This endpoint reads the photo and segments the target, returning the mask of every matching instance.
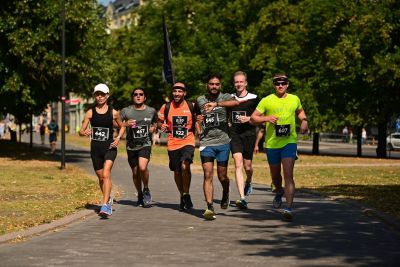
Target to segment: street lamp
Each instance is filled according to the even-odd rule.
[[[65,116],[65,102],[66,98],[65,93],[65,0],[61,0],[62,2],[62,33],[62,69],[62,90],[61,95],[62,113],[61,134],[62,132],[61,141],[61,169],[65,169]]]

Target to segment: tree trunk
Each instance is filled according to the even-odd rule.
[[[356,132],[357,130],[357,156],[360,157],[362,156],[362,127],[360,126],[358,126]]]
[[[376,150],[377,154],[377,158],[387,158],[386,144],[387,128],[387,121],[378,124],[378,145]]]
[[[312,154],[315,155],[319,155],[319,140],[320,136],[319,132],[314,132],[313,135],[313,139]]]
[[[33,122],[32,124],[33,119],[33,115],[31,115],[30,128],[30,148],[34,147],[33,146]]]

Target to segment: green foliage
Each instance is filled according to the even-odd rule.
[[[0,26],[0,104],[6,112],[12,113],[21,121],[28,121],[31,114],[38,114],[46,104],[52,101],[57,101],[61,93],[61,1],[57,0],[36,1],[32,0],[24,1],[3,1],[0,10],[1,21]],[[99,20],[100,10],[95,0],[89,1],[82,0],[70,1],[65,0],[66,56],[65,60],[66,66],[66,82],[68,91],[88,95],[95,84],[99,82],[108,80],[110,65],[106,52],[106,33],[104,29],[105,24]]]

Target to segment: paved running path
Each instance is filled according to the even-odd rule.
[[[300,266],[395,266],[400,260],[400,234],[393,230],[377,219],[365,216],[360,209],[341,203],[299,192],[296,197],[295,221],[290,223],[281,221],[279,213],[271,207],[272,195],[265,185],[255,185],[253,194],[248,198],[250,210],[240,211],[232,203],[237,197],[236,188],[232,180],[231,185],[231,205],[228,210],[223,210],[216,204],[217,219],[213,221],[205,221],[201,215],[205,206],[202,189],[202,177],[193,174],[191,192],[195,209],[189,213],[178,211],[178,196],[172,174],[166,167],[150,165],[150,188],[155,202],[152,208],[141,208],[133,205],[136,199],[127,160],[119,154],[112,174],[114,183],[119,185],[124,190],[121,198],[114,206],[114,213],[110,219],[105,220],[95,216],[91,216],[85,220],[67,225],[56,232],[52,231],[19,243],[0,244],[0,266],[184,266]],[[67,156],[68,164],[77,164],[88,172],[94,175],[88,152],[80,150],[69,150]],[[221,188],[216,178],[215,196],[218,203],[221,196]]]

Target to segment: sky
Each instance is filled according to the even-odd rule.
[[[97,0],[97,1],[105,6],[109,4],[108,3],[112,0]]]

